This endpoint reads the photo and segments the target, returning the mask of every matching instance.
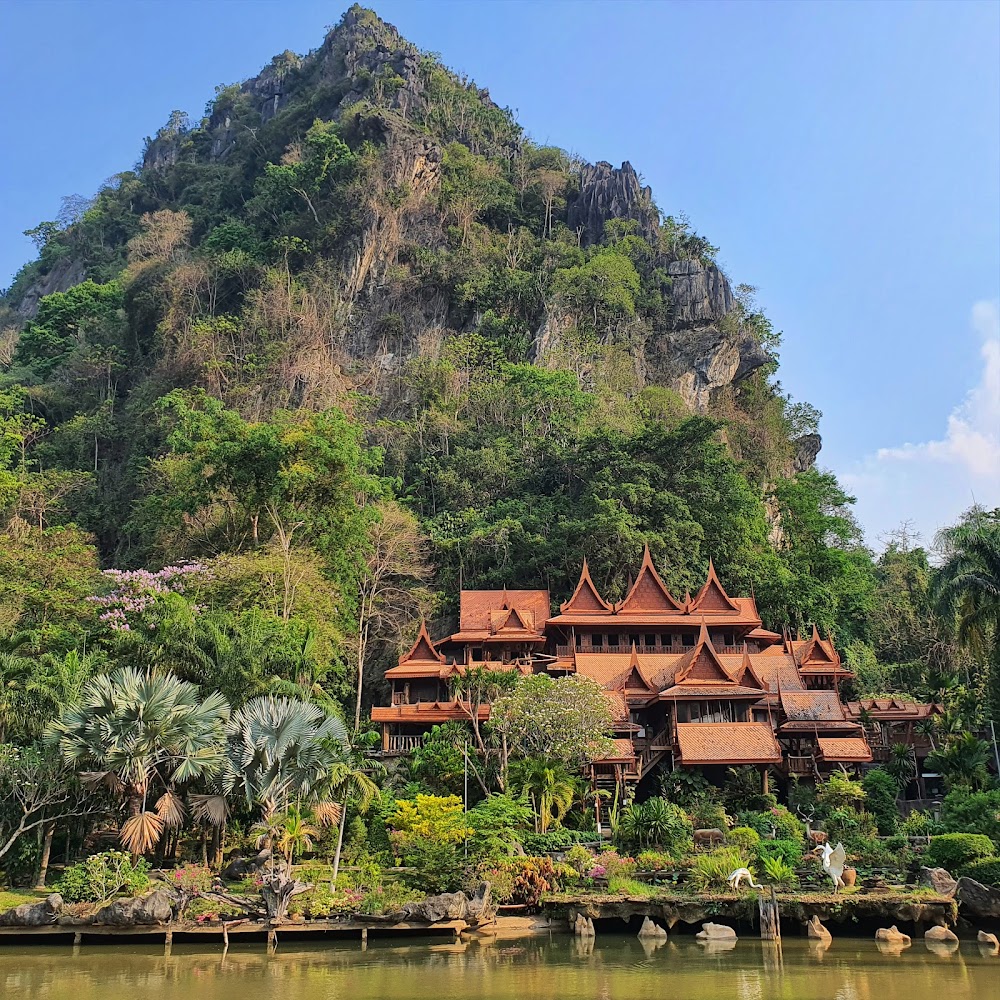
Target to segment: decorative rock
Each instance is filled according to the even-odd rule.
[[[988,887],[968,877],[960,877],[957,882],[955,897],[959,902],[962,916],[980,919],[995,919],[1000,918],[1000,887]]]
[[[933,926],[926,931],[924,937],[925,941],[929,941],[941,943],[958,944],[960,939],[949,928],[941,926]]]
[[[911,938],[899,931],[896,925],[892,925],[889,929],[881,928],[876,931],[875,940],[886,944],[895,945],[906,947],[911,945]]]
[[[988,945],[995,949],[1000,949],[1000,941],[995,934],[989,933],[981,930],[978,932],[977,939],[978,943],[982,945]]]
[[[918,884],[933,888],[938,894],[949,898],[955,896],[957,882],[946,869],[940,867],[930,868],[921,866],[919,874]]]
[[[644,938],[666,941],[668,933],[648,916],[646,916],[640,929],[637,936],[641,939]]]
[[[696,934],[696,940],[702,942],[725,942],[730,941],[734,942],[738,939],[735,930],[729,926],[711,922],[707,922],[702,924],[702,930]]]
[[[583,915],[578,913],[574,925],[574,932],[577,937],[586,938],[594,938],[596,935],[592,919]]]
[[[482,882],[472,898],[462,892],[446,893],[429,897],[419,902],[407,904],[402,907],[401,920],[418,920],[432,923],[448,920],[464,920],[472,926],[490,921],[495,917],[496,907],[492,900],[490,882]]]
[[[0,914],[0,926],[12,926],[35,927],[50,925],[55,923],[62,909],[64,899],[57,893],[52,893],[45,900],[35,903],[24,903]]]
[[[809,920],[807,924],[807,936],[811,939],[815,939],[824,942],[828,944],[832,942],[832,934],[820,921],[818,915],[813,915]]]
[[[227,881],[238,881],[255,872],[262,870],[271,858],[270,850],[265,849],[253,858],[247,859],[238,854],[232,858],[228,865],[220,873],[220,878]]]
[[[175,901],[172,895],[163,890],[155,890],[142,897],[118,900],[100,909],[95,916],[95,923],[113,926],[128,926],[149,925],[170,922],[173,917]]]

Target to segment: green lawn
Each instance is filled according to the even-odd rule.
[[[4,891],[0,890],[0,913],[4,912],[16,906],[26,902],[36,902],[45,897],[35,893],[29,889],[22,889],[13,891]]]

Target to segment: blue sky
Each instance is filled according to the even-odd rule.
[[[995,2],[891,3],[403,2],[386,0],[375,9],[411,40],[489,88],[495,100],[513,108],[532,138],[562,146],[591,160],[631,161],[651,186],[661,210],[687,213],[696,228],[721,247],[720,259],[734,281],[758,286],[758,301],[784,335],[781,378],[786,390],[824,411],[822,460],[855,492],[869,542],[908,519],[926,539],[973,501],[1000,505],[1000,4]],[[0,161],[0,285],[32,254],[22,230],[56,214],[62,195],[92,193],[106,177],[135,163],[144,141],[178,107],[198,117],[216,86],[250,77],[278,51],[313,49],[342,12],[340,4],[301,2],[88,2],[6,0],[0,7],[0,79],[5,97],[4,148]]]

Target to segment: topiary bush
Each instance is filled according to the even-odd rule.
[[[738,848],[747,856],[753,857],[757,853],[762,838],[758,831],[750,827],[736,827],[728,832],[726,838],[727,844]]]
[[[984,885],[1000,887],[1000,857],[989,857],[966,865],[959,874],[972,879]]]
[[[996,848],[991,839],[983,834],[959,833],[950,833],[931,837],[925,856],[925,864],[930,867],[943,867],[953,874],[976,862],[996,856]]]

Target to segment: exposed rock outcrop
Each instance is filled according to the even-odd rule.
[[[807,471],[815,465],[816,459],[822,447],[822,439],[819,433],[808,433],[794,439],[791,443],[795,450],[793,458],[793,472],[797,473]]]
[[[977,943],[982,947],[991,950],[993,954],[1000,953],[1000,941],[996,935],[979,929],[977,936]]]
[[[63,904],[63,898],[57,893],[52,893],[44,900],[34,903],[25,903],[8,910],[0,915],[0,926],[40,927],[54,924],[62,910]]]
[[[960,913],[963,917],[975,919],[995,919],[1000,918],[1000,887],[988,887],[968,877],[960,877],[957,882],[955,893],[955,898],[959,901]]]
[[[578,912],[572,926],[574,934],[579,938],[594,938],[596,934],[592,918],[583,915]]]
[[[63,258],[46,274],[40,277],[28,287],[16,308],[17,314],[26,320],[33,319],[37,313],[40,299],[47,295],[64,291],[86,280],[86,271],[82,262],[74,258]]]
[[[252,858],[244,858],[239,854],[235,855],[225,867],[220,871],[220,879],[227,881],[238,881],[252,873],[261,871],[267,865],[271,858],[271,850],[265,849]]]
[[[595,164],[584,164],[579,171],[579,194],[569,206],[567,220],[569,228],[581,232],[581,243],[586,246],[600,242],[604,236],[605,223],[613,219],[629,219],[637,222],[639,234],[654,242],[659,226],[658,214],[652,200],[652,188],[642,186],[636,171],[627,160],[618,169],[604,160]]]
[[[938,867],[934,868],[921,867],[919,873],[919,884],[933,888],[940,896],[953,897],[957,887],[957,882],[946,869]]]
[[[158,889],[141,897],[117,900],[99,910],[95,917],[94,923],[113,926],[136,926],[169,923],[174,917],[175,898],[166,891]]]
[[[924,935],[925,941],[950,944],[959,944],[959,939],[955,933],[948,928],[943,926],[933,926],[926,931]]]

